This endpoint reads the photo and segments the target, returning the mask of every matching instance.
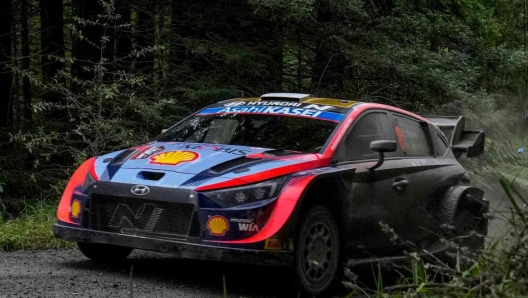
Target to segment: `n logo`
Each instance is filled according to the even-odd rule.
[[[124,204],[119,204],[116,208],[112,216],[108,225],[109,227],[120,228],[122,232],[126,229],[134,229],[146,231],[150,232],[153,231],[164,209],[158,207],[152,204],[144,204],[140,207],[139,207],[135,213],[128,205]]]
[[[322,111],[329,110],[327,109],[331,109],[334,107],[330,106],[323,106],[315,104],[311,104],[306,106],[303,108],[308,109],[316,109]]]

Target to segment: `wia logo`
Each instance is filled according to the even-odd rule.
[[[258,232],[259,232],[259,228],[256,224],[252,223],[238,223],[239,230],[241,231]]]
[[[144,204],[140,207],[139,207],[135,213],[128,205],[124,204],[119,204],[116,208],[114,212],[108,225],[110,227],[125,229],[129,228],[136,229],[146,231],[153,231],[164,209],[158,207],[152,204]]]

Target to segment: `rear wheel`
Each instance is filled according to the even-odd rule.
[[[480,252],[484,247],[485,240],[484,237],[487,233],[487,226],[482,223],[482,219],[477,217],[471,212],[468,210],[462,210],[457,213],[454,223],[455,230],[456,234],[456,238],[453,240],[462,248],[466,248],[472,252]]]
[[[130,255],[133,250],[132,248],[112,245],[109,244],[91,243],[78,242],[77,244],[79,249],[83,255],[92,260],[100,262],[108,262],[106,263],[115,262],[119,262],[124,260]]]
[[[295,258],[295,269],[298,282],[302,290],[308,294],[315,296],[320,295],[328,291],[331,287],[335,280],[339,265],[340,253],[340,246],[339,235],[337,225],[330,211],[326,208],[322,206],[316,206],[307,211],[301,219],[296,241]]]
[[[464,270],[470,267],[481,253],[484,248],[485,240],[484,238],[487,234],[487,223],[481,218],[477,216],[467,209],[457,211],[453,224],[453,231],[448,235],[447,239],[453,242],[459,249],[451,249],[447,252],[446,259],[447,263],[452,267]]]

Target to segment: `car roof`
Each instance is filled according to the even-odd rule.
[[[257,102],[264,101],[302,103],[311,104],[326,105],[348,110],[353,106],[362,102],[349,100],[330,98],[322,97],[322,98],[313,96],[309,94],[293,93],[268,93],[258,97],[234,98],[222,102],[222,103],[241,102]]]
[[[324,111],[322,116],[318,117],[327,120],[340,122],[349,111],[353,109],[356,111],[350,115],[353,117],[368,109],[382,109],[400,113],[417,119],[423,121],[428,122],[429,121],[411,112],[387,105],[374,103],[323,97],[316,97],[310,94],[298,93],[269,93],[256,97],[248,97],[234,98],[222,101],[212,105],[198,113],[203,115],[220,113],[231,107],[240,107],[240,110],[233,110],[233,112],[240,113],[244,113],[244,109],[250,109],[250,106],[269,106],[278,107],[315,109],[320,111]]]

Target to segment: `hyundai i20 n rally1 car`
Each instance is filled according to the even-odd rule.
[[[67,185],[58,208],[58,219],[53,228],[55,237],[77,242],[81,252],[90,259],[111,261],[126,258],[134,248],[172,253],[177,257],[274,265],[292,265],[302,290],[312,295],[319,295],[329,288],[344,264],[381,257],[399,257],[407,242],[429,251],[443,249],[438,244],[447,227],[455,237],[474,229],[478,234],[486,235],[488,202],[483,199],[483,191],[470,185],[469,175],[456,159],[462,154],[473,157],[483,153],[484,133],[477,131],[464,131],[464,117],[418,116],[405,110],[380,104],[314,97],[306,94],[273,93],[254,98],[235,98],[205,108],[179,122],[147,144],[89,159],[78,168]],[[469,244],[476,250],[483,246],[483,237],[477,237]],[[400,240],[393,241],[382,226],[390,227]]]

